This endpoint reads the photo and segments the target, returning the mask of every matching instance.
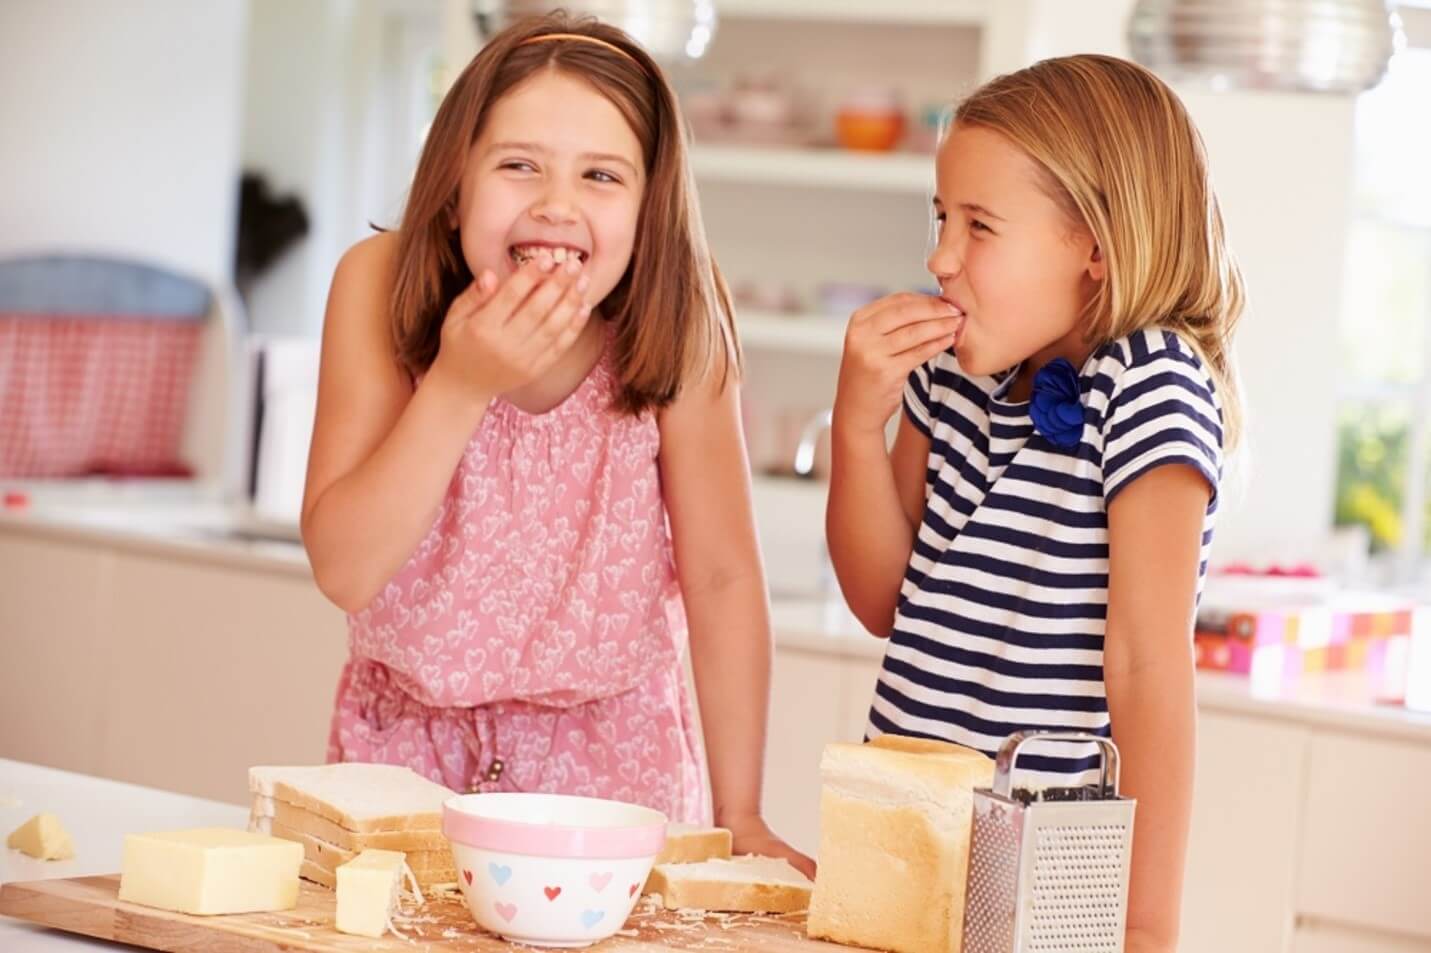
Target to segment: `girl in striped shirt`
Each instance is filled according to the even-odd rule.
[[[1240,275],[1227,249],[1199,135],[1175,94],[1149,71],[1104,55],[1050,59],[988,83],[961,104],[937,154],[934,211],[939,234],[927,264],[941,295],[894,294],[855,313],[849,322],[834,412],[834,460],[827,524],[830,554],[846,600],[866,628],[889,641],[869,717],[870,736],[887,732],[941,738],[993,754],[1007,734],[1027,728],[1076,730],[1113,737],[1123,753],[1123,791],[1139,802],[1128,916],[1128,951],[1175,949],[1192,790],[1195,726],[1192,625],[1206,567],[1225,449],[1235,442],[1240,417],[1229,343],[1244,300]],[[1021,776],[1049,786],[1082,784],[1097,762],[1075,748],[1047,746],[1020,760]],[[902,395],[904,410],[892,448],[886,449],[885,426]]]

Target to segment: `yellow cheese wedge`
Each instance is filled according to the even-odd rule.
[[[72,840],[55,814],[42,813],[33,817],[9,835],[6,842],[7,847],[19,850],[35,858],[46,860],[60,860],[73,858],[74,854]]]
[[[396,906],[404,874],[405,858],[404,852],[379,849],[366,849],[352,860],[338,867],[336,871],[337,895],[336,927],[340,932],[380,938],[388,929],[392,912]]]
[[[178,912],[202,915],[276,911],[295,908],[299,889],[298,871],[304,857],[302,844],[244,831],[221,828],[206,828],[168,832],[127,835],[124,841],[119,899]]]

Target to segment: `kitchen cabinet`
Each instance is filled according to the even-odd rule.
[[[126,528],[123,513],[84,524],[42,514],[20,517],[0,514],[0,728],[0,755],[231,802],[244,799],[243,772],[257,762],[321,762],[336,676],[346,654],[345,619],[316,590],[301,550],[175,525],[163,531],[151,517]],[[1431,821],[1422,796],[1431,785],[1431,717],[1397,709],[1358,708],[1253,694],[1244,678],[1199,674],[1198,768],[1185,892],[1182,953],[1397,953],[1431,949],[1431,904],[1425,903]],[[834,601],[776,599],[772,607],[775,637],[764,807],[770,826],[809,854],[819,847],[819,758],[827,742],[860,740],[884,645],[869,635]]]

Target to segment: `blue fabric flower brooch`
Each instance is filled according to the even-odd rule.
[[[1081,439],[1084,417],[1078,372],[1066,358],[1055,358],[1038,371],[1034,378],[1030,412],[1035,429],[1051,443],[1063,449],[1070,449],[1077,446]]]

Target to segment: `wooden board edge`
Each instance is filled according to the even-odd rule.
[[[0,915],[50,928],[116,942],[115,921],[118,911],[112,906],[55,893],[55,884],[62,883],[98,887],[100,882],[118,880],[117,875],[69,878],[63,881],[47,880],[8,882],[0,886]]]

